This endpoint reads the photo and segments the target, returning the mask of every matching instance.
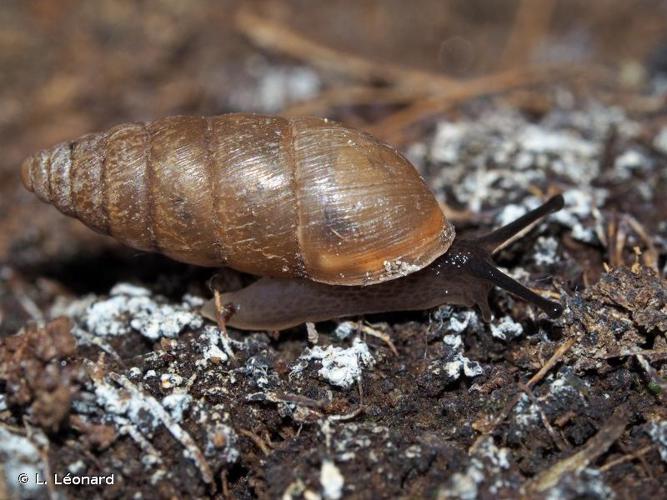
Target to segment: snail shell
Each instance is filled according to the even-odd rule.
[[[21,165],[24,186],[66,214],[77,218],[96,231],[110,235],[129,246],[146,251],[156,251],[183,262],[205,266],[226,266],[257,275],[275,277],[303,277],[326,284],[352,285],[380,283],[422,268],[449,249],[455,233],[433,196],[411,164],[396,151],[367,134],[324,119],[307,117],[287,118],[246,114],[230,114],[212,117],[171,117],[147,123],[125,124],[61,144],[30,157]]]

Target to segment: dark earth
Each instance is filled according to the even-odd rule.
[[[0,498],[613,498],[666,498],[667,490],[667,5],[663,2],[485,1],[424,1],[416,9],[403,2],[177,2],[5,1],[0,17]],[[44,147],[119,123],[177,114],[218,114],[233,111],[322,115],[365,129],[400,147],[430,185],[460,235],[483,232],[510,221],[559,192],[567,205],[497,255],[497,264],[516,279],[566,308],[556,321],[496,288],[489,298],[496,319],[485,324],[476,310],[446,306],[430,311],[348,318],[277,333],[229,331],[229,338],[198,314],[212,272],[129,250],[38,201],[19,184],[21,159]],[[253,278],[223,269],[218,279],[224,288],[250,282]],[[35,474],[50,480],[36,485]]]

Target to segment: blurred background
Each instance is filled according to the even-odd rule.
[[[667,1],[598,0],[589,3],[575,0],[402,0],[260,1],[155,1],[3,0],[0,9],[0,263],[4,263],[4,279],[18,283],[21,270],[30,282],[40,276],[95,272],[99,279],[98,292],[114,282],[103,279],[107,266],[94,258],[102,252],[111,252],[109,258],[126,251],[40,203],[19,186],[18,168],[23,158],[41,148],[122,122],[148,120],[175,114],[215,114],[238,111],[328,116],[370,131],[401,148],[430,128],[437,118],[457,116],[458,105],[488,95],[506,95],[516,106],[537,117],[552,105],[539,86],[565,81],[580,94],[593,93],[601,103],[630,103],[642,112],[658,117],[664,110],[664,90],[667,86]],[[1,325],[8,332],[20,325],[20,316]],[[109,263],[117,280],[124,261]]]

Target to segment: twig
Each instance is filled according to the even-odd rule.
[[[442,75],[425,71],[406,68],[398,65],[375,62],[355,55],[342,52],[314,41],[278,22],[256,14],[248,8],[241,7],[235,16],[236,27],[255,44],[265,49],[285,54],[308,62],[314,66],[358,79],[367,82],[381,81],[413,89],[425,89],[430,91],[461,88],[459,83]]]
[[[222,341],[222,345],[224,350],[230,359],[236,359],[235,355],[231,348],[231,339],[229,336],[226,326],[226,318],[223,312],[227,310],[226,306],[222,304],[222,295],[218,289],[214,289],[215,314]]]
[[[543,379],[546,374],[555,366],[569,349],[577,342],[577,338],[573,337],[565,342],[556,350],[552,356],[532,378],[526,383],[527,387],[531,388]]]
[[[122,359],[112,346],[100,338],[76,326],[72,330],[72,335],[80,342],[94,345],[104,352],[108,354],[123,366],[124,364]]]
[[[368,335],[373,336],[381,340],[386,343],[389,348],[395,356],[398,356],[399,354],[389,334],[385,333],[374,328],[369,325],[360,324],[358,328],[362,332]]]
[[[624,219],[646,244],[646,251],[642,253],[643,257],[644,265],[654,270],[659,275],[658,264],[658,252],[652,239],[648,234],[642,224],[629,214],[623,214]]]
[[[398,143],[402,141],[401,133],[404,129],[413,124],[441,114],[455,105],[467,100],[477,97],[505,92],[515,88],[536,84],[547,79],[563,69],[557,66],[542,66],[508,70],[467,81],[464,85],[417,101],[406,108],[391,115],[368,129],[370,133],[389,142]]]
[[[38,323],[43,323],[45,319],[44,315],[38,306],[26,292],[25,282],[22,277],[11,269],[9,269],[9,276],[7,283],[10,291],[24,310],[31,318],[34,321]]]
[[[379,88],[374,86],[356,85],[351,85],[340,88],[333,88],[325,90],[315,97],[289,106],[282,111],[280,115],[289,116],[320,115],[326,115],[329,110],[338,106],[351,106],[387,104],[398,104],[408,102],[418,98],[422,98],[429,94],[416,89],[401,87]]]
[[[162,464],[163,462],[158,451],[143,435],[136,426],[127,419],[119,418],[119,421],[123,422],[119,429],[119,433],[122,434],[129,435],[137,444],[145,454],[150,456],[155,460],[157,464]]]
[[[555,486],[564,474],[576,472],[586,467],[594,460],[608,450],[611,445],[621,436],[625,429],[628,417],[624,407],[621,407],[615,412],[600,430],[584,444],[580,451],[558,462],[538,475],[526,485],[526,491],[530,494],[541,493]]]
[[[163,422],[166,428],[176,440],[180,442],[187,451],[187,455],[192,459],[199,470],[204,482],[210,485],[214,485],[212,472],[208,463],[205,459],[203,454],[191,436],[179,425],[156,399],[139,388],[126,377],[110,371],[107,376],[130,393],[134,397],[142,401],[154,416]],[[109,386],[104,380],[104,375],[100,369],[91,362],[88,366],[88,373],[95,384],[99,386]]]
[[[618,465],[629,461],[637,459],[647,453],[653,449],[655,445],[651,444],[644,447],[632,453],[626,454],[601,466],[599,469],[601,472],[605,472]]]
[[[229,487],[228,472],[226,468],[222,468],[220,475],[222,486],[222,496],[225,500],[230,499],[232,498]]]
[[[608,353],[603,355],[595,356],[596,358],[601,359],[610,359],[623,357],[628,356],[632,356],[641,355],[647,357],[651,359],[658,358],[654,360],[658,361],[667,357],[667,349],[639,349],[637,350],[624,350],[619,352],[613,353]]]
[[[480,429],[485,435],[489,434],[508,417],[511,411],[518,402],[526,388],[530,389],[542,380],[546,375],[558,362],[563,356],[576,342],[577,338],[570,338],[556,350],[552,356],[542,367],[527,383],[524,388],[520,391],[510,400],[497,417],[487,425]]]
[[[258,435],[247,429],[239,428],[239,433],[249,438],[263,453],[266,457],[270,454],[270,450],[266,444]]]
[[[279,396],[274,393],[270,393],[274,396],[269,400],[276,402],[287,402],[292,403],[303,406],[309,407],[320,408],[324,408],[328,406],[331,402],[330,400],[315,400],[301,395],[291,394],[287,393]]]
[[[354,410],[346,414],[335,415],[331,415],[327,417],[327,421],[328,420],[333,422],[351,420],[363,412],[363,407],[360,406]]]
[[[317,344],[319,340],[319,334],[314,323],[312,322],[306,322],[307,335],[307,339],[310,344]]]

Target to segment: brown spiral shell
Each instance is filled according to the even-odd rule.
[[[203,266],[226,266],[257,275],[277,277],[303,277],[325,283],[351,285],[378,283],[423,268],[448,249],[455,234],[433,196],[411,164],[395,150],[364,133],[324,119],[307,117],[291,118],[245,114],[231,114],[212,117],[175,116],[146,123],[122,124],[102,133],[88,135],[41,152],[24,161],[21,174],[26,187],[67,215],[76,217],[95,230],[110,235],[129,246],[143,250],[160,252],[176,260]]]

